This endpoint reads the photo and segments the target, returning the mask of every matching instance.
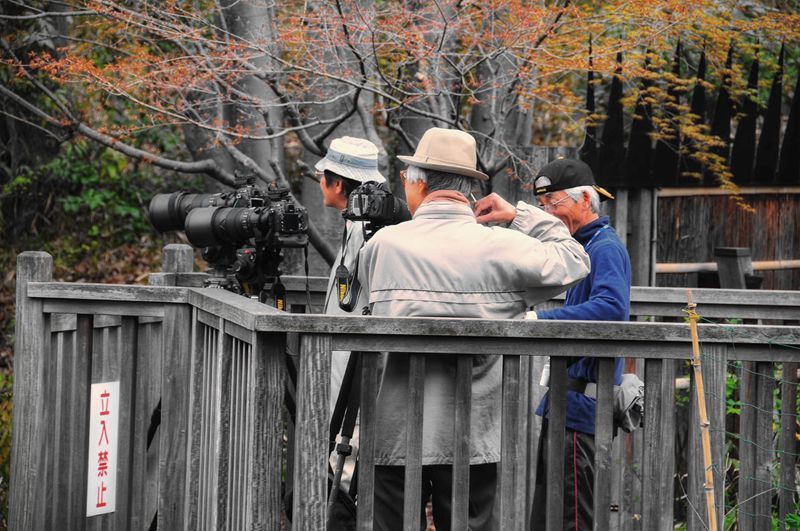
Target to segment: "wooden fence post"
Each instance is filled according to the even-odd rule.
[[[177,529],[182,527],[184,517],[186,478],[189,406],[192,318],[191,307],[184,305],[168,305],[165,310],[162,332],[162,338],[160,423],[157,434],[158,442],[154,440],[149,452],[158,450],[158,529]],[[170,244],[164,247],[162,270],[166,273],[192,272],[194,252],[190,246],[179,244]],[[154,285],[175,285],[175,277],[165,276],[153,276],[150,283]]]
[[[53,261],[49,254],[42,252],[24,252],[18,255],[16,277],[16,316],[14,360],[13,411],[13,423],[9,512],[9,525],[11,529],[41,529],[44,524],[44,494],[46,476],[45,463],[47,434],[45,378],[49,348],[49,320],[43,313],[42,301],[27,297],[27,284],[31,282],[52,281]]]
[[[293,530],[312,531],[325,529],[327,493],[328,431],[330,383],[329,384],[331,343],[330,336],[315,334],[303,334],[301,338],[300,364],[298,373],[296,422],[293,509]]]
[[[718,247],[714,249],[715,259],[718,266],[718,272],[720,283],[720,287],[724,289],[746,289],[745,275],[753,273],[751,252],[749,248],[735,247]]]

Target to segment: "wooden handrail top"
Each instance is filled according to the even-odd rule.
[[[188,299],[188,290],[194,288],[135,285],[52,282],[31,282],[28,286],[28,296],[35,298],[46,298],[146,302],[187,303]],[[699,305],[728,306],[780,306],[798,309],[798,317],[800,320],[800,291],[766,290],[733,290],[706,288],[692,288],[693,301]],[[649,287],[631,287],[631,303],[649,303],[683,305],[686,301],[686,288]],[[305,289],[304,277],[289,276],[281,278],[289,291],[301,291]],[[319,291],[327,280],[321,277],[310,277],[311,292]],[[554,297],[554,300],[564,300],[564,294]],[[246,299],[239,297],[240,301]]]
[[[340,316],[329,316],[317,314],[289,314],[227,291],[214,289],[95,284],[44,283],[29,283],[28,295],[35,298],[138,303],[188,303],[247,329],[263,332],[283,332],[378,335],[550,339],[625,342],[689,342],[688,328],[681,323],[492,320],[470,319]],[[791,345],[800,345],[800,326],[768,326],[700,324],[701,336],[705,342],[723,343]]]
[[[707,304],[720,305],[753,305],[786,306],[800,308],[800,291],[778,290],[741,290],[706,288],[692,288],[693,301],[699,305]],[[687,304],[686,288],[632,286],[631,291],[631,302],[641,303],[648,302],[666,304]],[[286,276],[280,278],[288,291],[305,291],[305,276]],[[309,285],[312,292],[324,292],[327,286],[327,277],[309,277]],[[553,300],[563,300],[566,296],[562,293],[553,298]],[[800,309],[798,309],[798,319],[800,319]]]
[[[185,304],[189,301],[188,292],[192,288],[178,287],[118,284],[84,283],[50,282],[29,282],[27,290],[27,295],[32,298],[106,301],[111,302],[168,303]]]
[[[249,329],[264,332],[285,332],[343,334],[509,338],[539,338],[576,340],[646,342],[651,341],[690,342],[688,327],[682,323],[610,322],[584,321],[551,321],[499,320],[361,316],[331,316],[316,314],[293,314],[282,312],[223,290],[191,289],[190,300],[192,305]],[[703,341],[723,343],[735,341],[744,344],[778,343],[784,345],[800,345],[800,326],[782,326],[722,325],[710,324],[701,326]]]

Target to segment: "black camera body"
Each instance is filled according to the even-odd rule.
[[[386,226],[400,223],[411,219],[411,215],[405,202],[396,197],[382,184],[371,182],[366,182],[354,189],[349,196],[346,208],[342,212],[343,217],[348,220],[365,222],[366,241],[378,230]]]
[[[149,208],[151,222],[158,231],[183,230],[191,244],[203,250],[203,259],[210,264],[209,277],[205,285],[223,288],[244,295],[258,295],[263,302],[270,298],[268,288],[279,282],[280,271],[279,265],[283,257],[282,248],[305,248],[308,243],[308,217],[306,209],[290,200],[288,188],[273,184],[267,189],[256,187],[252,177],[244,181],[237,179],[238,188],[234,191],[215,194],[195,194],[184,192],[157,195],[152,198]]]

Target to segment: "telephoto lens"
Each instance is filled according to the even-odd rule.
[[[209,206],[211,199],[215,194],[197,194],[185,192],[174,192],[167,194],[158,194],[153,197],[149,205],[149,215],[151,223],[158,231],[163,232],[174,230],[183,230],[186,217],[191,210],[196,208]]]
[[[186,217],[184,230],[189,241],[196,247],[225,246],[231,246],[235,247],[257,235],[262,213],[267,216],[266,209],[258,208],[203,207],[191,210]]]

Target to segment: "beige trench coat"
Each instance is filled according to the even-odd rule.
[[[589,257],[560,220],[522,201],[517,206],[517,215],[509,228],[480,226],[467,204],[445,201],[432,201],[421,205],[411,221],[381,229],[361,251],[361,275],[363,288],[368,290],[373,316],[493,318],[505,319],[522,317],[528,307],[553,297],[584,278],[589,272]],[[426,357],[423,426],[423,465],[452,464],[455,379],[455,356],[430,355]],[[498,356],[474,356],[473,367],[470,446],[470,464],[498,462],[500,458],[501,408],[501,364]],[[388,354],[378,397],[376,463],[380,465],[401,465],[405,463],[406,411],[408,356],[404,354]]]

